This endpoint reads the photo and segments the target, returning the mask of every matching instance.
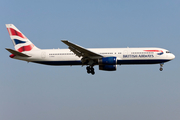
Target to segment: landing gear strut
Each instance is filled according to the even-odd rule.
[[[87,73],[90,74],[90,72],[93,76],[95,73],[93,66],[87,66],[86,69],[87,69]]]
[[[162,71],[163,69],[163,67],[164,63],[161,63],[160,65],[160,69],[158,70]]]

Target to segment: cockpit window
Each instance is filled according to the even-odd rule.
[[[170,53],[172,52],[166,51],[166,53]]]

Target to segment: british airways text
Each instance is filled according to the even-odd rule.
[[[150,58],[154,57],[154,55],[123,55],[123,58]]]

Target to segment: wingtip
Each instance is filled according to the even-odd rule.
[[[67,41],[69,40],[61,40],[62,42]]]

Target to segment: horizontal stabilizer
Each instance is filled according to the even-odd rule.
[[[23,53],[10,49],[6,48],[6,50],[15,55],[23,57],[31,57]]]

